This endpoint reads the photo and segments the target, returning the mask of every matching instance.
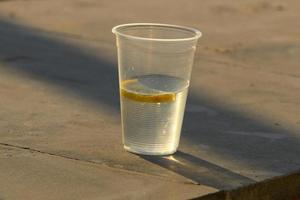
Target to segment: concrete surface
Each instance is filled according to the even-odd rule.
[[[201,197],[194,198],[194,200],[200,199],[198,200],[254,200],[252,199],[259,200],[299,200],[300,194],[300,180],[299,182],[300,176],[300,171],[289,174],[277,177],[246,186],[229,190],[221,191],[214,193],[209,194]]]
[[[103,198],[136,199],[153,198],[186,199],[225,189],[231,189],[289,173],[300,169],[300,97],[299,93],[300,85],[300,27],[298,26],[300,4],[297,0],[279,1],[263,1],[257,0],[231,1],[153,1],[149,2],[133,0],[125,1],[68,0],[60,1],[9,0],[0,2],[0,140],[1,152],[19,152],[17,157],[3,156],[0,161],[0,199],[40,199],[39,194],[50,199],[84,199]],[[171,157],[141,157],[125,152],[122,147],[119,113],[115,41],[110,29],[115,25],[130,22],[155,22],[176,24],[197,27],[204,33],[200,40],[195,60],[179,152]],[[73,191],[77,184],[83,184],[77,191],[79,195]],[[58,190],[51,189],[53,183]],[[27,196],[29,188],[32,196]],[[115,192],[117,188],[121,188],[119,193]]]
[[[1,180],[0,185],[0,199],[7,199],[62,199],[119,199],[183,199],[192,196],[196,197],[198,195],[215,191],[208,187],[201,187],[191,184],[184,184],[180,182],[167,180],[148,175],[125,171],[109,168],[93,163],[70,159],[64,157],[51,155],[44,153],[6,146],[1,146],[0,150],[1,154],[0,161],[0,176]]]

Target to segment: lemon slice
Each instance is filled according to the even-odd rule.
[[[120,95],[125,98],[135,101],[149,103],[160,103],[171,102],[175,101],[176,97],[175,93],[162,93],[161,91],[149,88],[147,88],[139,83],[138,79],[128,79],[130,80],[125,80],[121,82],[121,84]]]

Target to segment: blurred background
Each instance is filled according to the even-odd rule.
[[[220,189],[235,187],[298,170],[300,165],[300,105],[300,64],[300,2],[296,0],[279,1],[275,0],[231,0],[149,1],[129,0],[125,1],[87,0],[0,0],[0,143],[29,148],[53,154],[97,163],[114,168],[180,180],[184,177],[194,182]],[[127,153],[122,149],[117,74],[117,60],[114,34],[110,33],[113,26],[132,22],[149,22],[173,24],[194,27],[200,30],[203,34],[198,43],[179,151],[173,159],[141,157]],[[225,183],[217,177],[226,179]]]

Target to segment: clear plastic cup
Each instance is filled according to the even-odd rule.
[[[129,151],[134,153],[148,155],[167,155],[176,152],[179,142],[184,112],[193,62],[197,41],[201,35],[200,31],[195,29],[186,27],[166,24],[142,23],[118,25],[111,30],[116,36],[118,52],[118,63],[120,94],[122,126],[122,131],[124,148]]]

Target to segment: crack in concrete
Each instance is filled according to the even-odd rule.
[[[101,163],[90,160],[82,159],[77,158],[63,155],[56,154],[49,152],[47,152],[31,148],[32,147],[27,147],[0,142],[0,145],[7,147],[15,148],[17,149],[26,150],[31,152],[44,154],[49,156],[53,156],[65,159],[82,162],[91,164],[103,167],[105,167],[111,170],[115,170],[121,172],[123,172],[135,175],[143,176],[147,176],[157,178],[161,180],[167,181],[178,182],[184,184],[186,184],[199,185],[199,184],[189,180],[188,178],[187,181],[180,181],[152,174],[149,174],[131,170],[126,169],[122,169],[115,167],[110,166],[104,163]]]

